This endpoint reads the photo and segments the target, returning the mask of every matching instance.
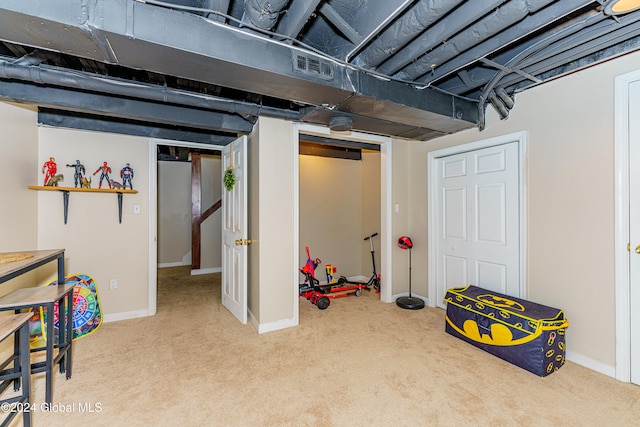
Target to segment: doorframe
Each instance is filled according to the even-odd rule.
[[[437,205],[438,181],[436,174],[437,170],[437,161],[444,157],[496,146],[514,142],[518,142],[519,184],[519,223],[520,242],[519,246],[520,280],[520,295],[526,298],[526,250],[527,246],[526,185],[525,181],[526,173],[525,169],[526,153],[526,130],[486,139],[449,147],[429,152],[427,161],[428,191],[428,279],[428,290],[429,296],[428,303],[429,307],[437,307],[436,297],[437,293],[437,240],[436,235],[437,217],[443,213]]]
[[[157,209],[158,188],[157,175],[157,146],[163,145],[192,148],[204,148],[202,143],[169,140],[156,138],[149,138],[149,244],[149,261],[148,272],[149,276],[148,291],[148,316],[156,315],[157,309],[157,226],[158,222],[157,218],[158,214]],[[213,150],[222,150],[223,146],[206,144],[206,148]]]
[[[357,132],[353,131],[344,133],[332,131],[327,127],[302,123],[296,123],[294,127],[294,145],[295,149],[294,164],[294,174],[298,178],[299,170],[299,135],[304,134],[320,136],[330,136],[332,139],[376,144],[380,145],[380,174],[381,202],[380,247],[380,267],[379,272],[382,282],[380,293],[381,302],[393,302],[391,285],[386,287],[385,283],[390,284],[392,275],[391,243],[392,223],[391,203],[392,175],[392,156],[391,152],[392,138],[388,137]],[[299,325],[299,306],[297,302],[299,295],[299,276],[297,264],[299,260],[294,260],[294,278],[293,289],[296,302],[294,306],[294,324]],[[294,253],[299,253],[299,209],[296,209],[294,215]],[[299,179],[295,179],[294,188],[294,206],[299,206]]]
[[[629,150],[630,146],[629,123],[629,87],[631,83],[640,80],[640,70],[615,77],[614,117],[615,195],[614,279],[615,287],[616,362],[615,371],[615,378],[621,381],[631,382],[631,316],[629,304],[630,293],[629,260],[629,252],[627,248],[629,241],[629,214],[630,202],[629,193],[630,189],[629,180]]]

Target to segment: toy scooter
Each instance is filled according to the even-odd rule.
[[[379,234],[375,233],[365,238],[364,237],[364,241],[369,241],[373,267],[373,271],[372,275],[367,282],[359,282],[349,281],[345,276],[341,276],[338,281],[339,285],[340,284],[363,285],[368,291],[372,285],[376,293],[380,293],[380,283],[381,285],[380,274],[376,272],[375,256],[375,252],[373,242],[373,238]]]

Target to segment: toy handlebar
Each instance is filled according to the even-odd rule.
[[[369,240],[369,239],[378,235],[377,231],[376,233],[373,234],[365,238],[364,237],[364,241]]]

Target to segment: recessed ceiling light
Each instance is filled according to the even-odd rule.
[[[624,14],[640,9],[640,0],[612,0],[605,5],[604,12],[607,15],[619,15]]]

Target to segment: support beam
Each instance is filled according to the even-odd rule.
[[[201,154],[193,151],[191,154],[191,187],[192,209],[192,235],[191,239],[192,255],[192,261],[191,266],[192,270],[200,269],[201,263],[201,243],[200,224],[199,220],[201,213],[202,196],[201,183]]]

